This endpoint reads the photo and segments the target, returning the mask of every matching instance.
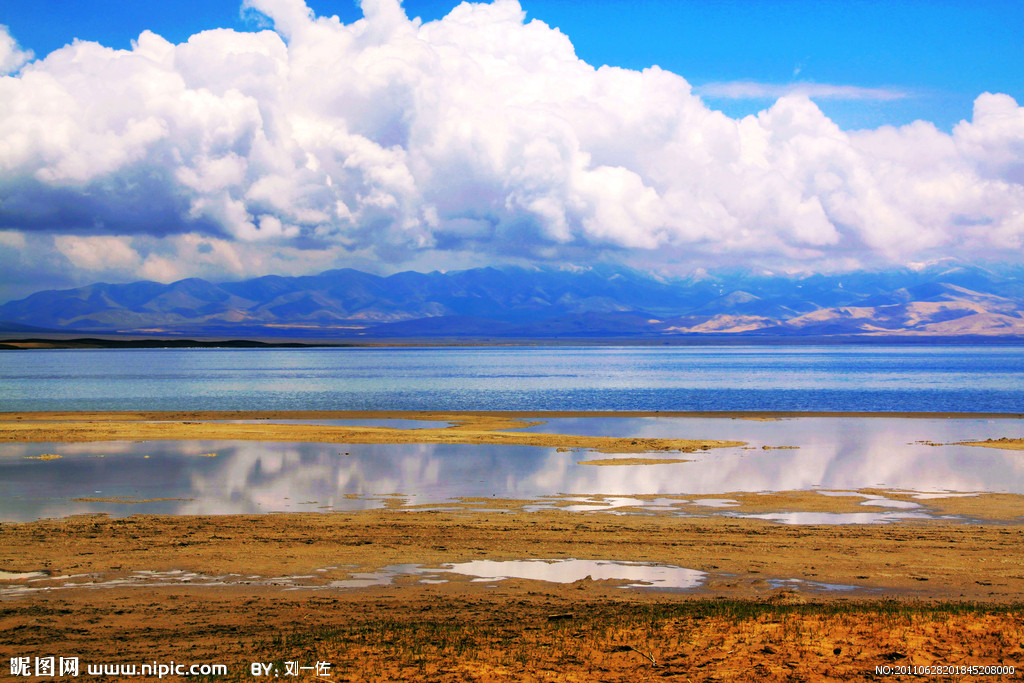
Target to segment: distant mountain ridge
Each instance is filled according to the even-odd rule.
[[[689,335],[859,336],[1024,336],[1024,267],[985,268],[942,263],[925,268],[796,277],[723,271],[670,279],[631,269],[602,265],[580,269],[493,267],[443,273],[404,272],[384,277],[350,269],[332,270],[306,277],[265,276],[242,281],[216,283],[194,278],[169,283],[95,284],[75,289],[44,291],[0,305],[0,331],[38,330],[136,334],[229,334],[234,336],[370,338],[471,337],[501,338],[674,337]]]

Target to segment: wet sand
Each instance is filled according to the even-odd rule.
[[[11,572],[46,572],[49,577],[78,576],[53,582],[60,585],[121,579],[132,572],[182,570],[209,577],[257,577],[312,576],[305,584],[318,587],[355,573],[409,562],[429,567],[474,559],[513,560],[566,558],[661,563],[708,572],[707,582],[687,595],[755,597],[772,591],[768,582],[791,579],[854,586],[844,596],[904,597],[1006,602],[1024,595],[1023,527],[932,522],[879,525],[791,526],[757,520],[717,517],[681,518],[658,515],[621,515],[551,511],[500,514],[462,510],[456,512],[376,510],[353,513],[300,513],[245,516],[134,516],[118,519],[89,515],[0,526],[0,569]],[[47,587],[51,582],[31,581],[25,587]]]
[[[690,519],[553,512],[515,514],[380,512],[211,517],[82,517],[0,526],[0,566],[10,570],[45,572],[49,578],[5,582],[38,590],[0,600],[0,656],[76,655],[89,662],[211,662],[228,664],[234,680],[248,680],[251,661],[332,662],[335,680],[517,681],[522,680],[707,680],[865,680],[880,665],[961,663],[1022,666],[1024,619],[1021,527],[935,524],[794,527],[753,520]],[[708,572],[701,587],[675,594],[621,588],[617,582],[581,580],[566,585],[520,579],[476,582],[450,575],[445,584],[419,584],[415,576],[398,577],[391,586],[344,590],[325,584],[401,562],[435,567],[460,560],[571,557],[669,563]],[[164,577],[134,586],[85,587],[128,577],[136,571],[187,570],[189,583]],[[856,585],[853,590],[831,591],[780,580]],[[217,578],[222,585],[197,585],[203,577]]]
[[[396,500],[389,510],[187,517],[136,515],[120,519],[91,515],[0,525],[0,570],[16,574],[45,573],[1,582],[7,591],[0,604],[0,657],[56,655],[111,662],[187,661],[229,663],[236,679],[249,680],[250,661],[332,661],[334,680],[706,680],[864,680],[880,665],[985,664],[1024,665],[1024,530],[1021,497],[1005,494],[918,499],[913,492],[861,491],[861,497],[796,491],[761,494],[723,492],[718,496],[747,511],[864,511],[863,497],[915,500],[938,511],[986,519],[985,524],[920,519],[889,524],[790,526],[763,520],[723,517],[688,495],[687,514],[530,511],[530,501],[463,500],[444,510],[418,509]],[[405,430],[297,425],[203,424],[203,419],[254,419],[252,413],[0,415],[0,441],[101,441],[127,438],[313,440],[353,443],[513,443],[618,452],[686,452],[740,442],[632,439],[515,432],[541,417],[536,414],[362,413],[274,413],[274,419],[391,418],[451,421],[454,427]],[[422,584],[416,576],[399,576],[388,586],[353,589],[330,588],[329,583],[399,564],[433,568],[468,560],[552,560],[569,558],[657,563],[698,570],[707,574],[698,588],[672,593],[625,589],[618,582],[581,580],[567,585],[522,579],[479,581],[444,573],[445,584]]]
[[[251,413],[229,412],[157,413],[30,413],[0,414],[0,442],[78,442],[95,441],[209,439],[287,442],[319,442],[365,444],[388,443],[443,443],[517,445],[589,449],[606,453],[632,453],[640,451],[669,451],[686,452],[744,445],[739,441],[599,437],[518,432],[514,430],[539,424],[538,419],[499,413],[369,412],[293,412]],[[273,419],[396,419],[451,422],[451,426],[442,428],[402,429],[374,427],[281,424],[268,423]],[[208,422],[208,420],[268,420],[267,424]]]

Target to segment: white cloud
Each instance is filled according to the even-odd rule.
[[[25,236],[21,232],[9,230],[7,231],[0,231],[0,244],[9,249],[24,249],[27,243]]]
[[[136,267],[141,261],[139,255],[128,243],[128,238],[106,236],[84,237],[65,235],[55,237],[55,248],[62,254],[77,268],[92,271],[116,271]]]
[[[99,281],[120,282],[142,279],[170,282],[187,277],[198,277],[213,280],[239,279],[269,274],[298,275],[330,269],[341,259],[353,261],[352,266],[375,271],[375,263],[371,255],[354,255],[342,246],[314,249],[280,245],[268,250],[261,242],[246,243],[191,233],[159,238],[143,235],[133,237],[53,235],[16,231],[0,231],[0,271],[7,275],[0,277],[0,301],[17,299],[41,289],[77,287]]]
[[[16,41],[10,34],[7,26],[0,24],[0,75],[5,75],[16,71],[29,61],[34,57],[32,51],[24,51],[20,49]]]
[[[170,283],[184,278],[187,272],[182,266],[183,264],[158,255],[151,255],[147,257],[139,270],[139,275],[146,280],[164,283]]]
[[[997,254],[1024,241],[1024,110],[1007,95],[982,94],[972,117],[947,134],[924,122],[869,131],[844,132],[823,114],[810,98],[895,99],[899,91],[818,85],[727,84],[735,96],[777,99],[760,114],[736,121],[708,107],[683,77],[654,67],[641,71],[591,66],[577,58],[568,36],[526,16],[515,0],[460,5],[442,20],[422,24],[405,16],[396,0],[364,0],[365,18],[347,26],[334,18],[315,17],[301,0],[246,0],[247,8],[267,14],[275,30],[246,33],[220,29],[203,32],[176,46],[147,30],[128,51],[78,41],[0,80],[0,229],[59,235],[60,250],[80,268],[97,270],[95,240],[137,237],[112,265],[157,278],[216,273],[297,272],[349,258],[421,264],[426,255],[452,254],[454,260],[583,257],[603,252],[630,258],[684,255],[691,259],[765,257],[800,268],[816,260],[929,258],[943,252]]]

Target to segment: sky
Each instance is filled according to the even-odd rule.
[[[1,0],[0,27],[0,301],[41,289],[146,279],[166,282],[193,276],[222,281],[266,274],[301,274],[346,266],[381,272],[462,268],[505,262],[557,265],[615,262],[672,274],[721,265],[801,272],[907,265],[942,258],[1021,261],[1024,230],[1024,2],[731,0],[639,2],[528,0],[458,5],[450,1],[211,0],[143,3],[117,0]]]

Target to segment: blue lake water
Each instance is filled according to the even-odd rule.
[[[41,350],[0,352],[0,410],[563,410],[754,410],[1024,412],[1024,347],[1016,346],[864,346],[702,347],[483,347],[427,348]]]

